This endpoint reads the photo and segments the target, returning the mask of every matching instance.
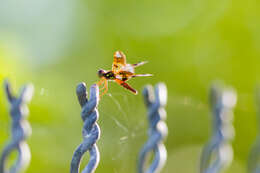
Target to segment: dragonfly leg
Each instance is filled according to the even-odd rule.
[[[104,82],[104,86],[99,90],[102,90],[106,89],[106,82]]]
[[[106,79],[104,82],[104,86],[105,87],[101,88],[102,93],[101,91],[100,98],[105,94],[107,93],[108,89],[108,83]]]
[[[99,87],[103,84],[101,83],[104,83],[104,79],[103,78],[96,83]]]

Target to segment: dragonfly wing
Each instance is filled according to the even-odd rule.
[[[126,64],[124,67],[123,66],[121,71],[129,72],[133,74],[134,72],[134,66],[130,64]]]
[[[130,85],[123,81],[122,80],[116,79],[115,81],[120,85],[132,92],[136,95],[138,92],[130,86]]]
[[[118,73],[122,68],[126,66],[126,57],[123,52],[119,51],[116,51],[114,54],[114,58],[112,66],[112,71],[116,73]]]
[[[132,75],[132,77],[142,77],[153,76],[153,74],[136,74]]]
[[[135,64],[132,64],[132,65],[134,68],[145,64],[149,62],[147,61],[143,61]]]

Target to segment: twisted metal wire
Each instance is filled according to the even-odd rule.
[[[33,93],[33,86],[31,85],[24,86],[21,90],[19,97],[15,97],[12,92],[11,89],[10,85],[7,80],[4,83],[6,95],[8,100],[10,104],[10,114],[12,119],[11,134],[11,140],[7,146],[4,149],[1,156],[0,161],[0,173],[16,173],[25,170],[25,169],[29,164],[31,156],[29,147],[25,140],[31,135],[31,128],[29,123],[26,119],[29,112],[28,108],[26,104],[31,100]],[[7,165],[8,156],[10,156],[11,152],[15,150],[19,151],[18,152],[18,157],[15,164],[8,170]]]
[[[96,121],[98,120],[99,114],[97,108],[99,100],[99,89],[97,85],[95,84],[91,86],[90,91],[90,96],[88,101],[87,96],[86,87],[85,83],[80,83],[77,87],[76,91],[79,103],[82,108],[81,117],[84,122],[84,124],[82,133],[83,137],[83,141],[77,148],[74,153],[72,158],[71,165],[70,173],[78,173],[79,171],[81,159],[85,152],[89,151],[90,155],[90,159],[88,163],[84,169],[83,169],[82,173],[93,173],[97,167],[100,159],[100,156],[98,148],[96,144],[96,143],[100,136],[100,129]]]
[[[258,135],[258,136],[255,143],[252,148],[249,155],[248,164],[248,172],[251,173],[260,173],[260,168],[259,164],[260,156],[260,135]],[[258,120],[259,118],[258,122],[260,119],[260,90],[258,89],[256,93],[256,101],[258,109]],[[260,130],[260,129],[258,130],[259,132]]]
[[[167,100],[167,89],[165,84],[161,83],[156,85],[155,89],[150,85],[146,86],[143,91],[143,95],[145,103],[148,109],[148,113],[149,129],[148,133],[149,137],[148,141],[145,144],[140,152],[139,157],[138,168],[138,173],[158,173],[163,167],[166,161],[167,157],[167,152],[163,142],[167,135],[168,131],[167,125],[164,121],[166,120],[166,112],[165,108]],[[154,153],[154,158],[152,162],[148,168],[146,168],[145,163],[147,159],[148,154],[153,151]]]
[[[234,128],[232,124],[233,118],[233,109],[236,103],[236,95],[233,89],[221,89],[218,85],[213,85],[210,92],[210,98],[211,106],[213,117],[213,133],[211,138],[209,142],[203,150],[201,158],[200,169],[200,173],[216,173],[220,172],[223,168],[227,167],[233,160],[233,152],[232,147],[230,143],[234,136]]]

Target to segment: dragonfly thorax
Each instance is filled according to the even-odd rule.
[[[111,71],[100,70],[98,71],[98,75],[101,79],[102,77],[108,80],[112,80],[116,79],[116,78],[115,74]]]

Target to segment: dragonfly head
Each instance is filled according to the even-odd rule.
[[[104,77],[105,72],[106,74],[105,70],[100,69],[98,72],[98,77],[100,78]]]

